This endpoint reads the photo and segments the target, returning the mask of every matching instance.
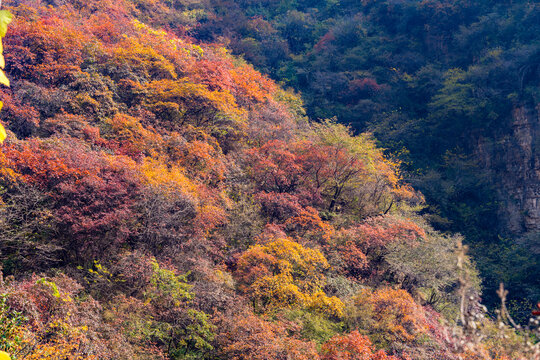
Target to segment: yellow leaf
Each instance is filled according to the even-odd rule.
[[[0,143],[1,145],[7,136],[5,129],[2,125],[1,123],[0,126]],[[0,102],[0,110],[1,110],[3,106],[3,102],[1,100]],[[0,359],[1,360],[2,360],[1,356]]]
[[[0,10],[0,37],[5,37],[7,30],[8,24],[10,24],[12,20],[13,16],[9,11],[5,10]]]
[[[2,144],[7,136],[6,132],[4,127],[0,124],[0,144]],[[1,360],[1,357],[0,359]]]
[[[1,39],[0,40],[0,68],[4,69],[5,67],[5,60],[3,54],[3,45]]]
[[[11,360],[11,357],[6,352],[0,351],[0,360]]]
[[[0,84],[7,85],[5,86],[10,86],[10,82],[6,75],[5,74],[3,70],[0,70]]]

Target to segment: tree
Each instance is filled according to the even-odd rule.
[[[394,342],[412,343],[428,331],[426,319],[422,307],[416,304],[413,298],[405,291],[400,289],[396,290],[389,288],[382,288],[376,290],[366,289],[362,290],[353,300],[352,306],[349,309],[346,318],[346,322],[351,329],[365,329],[376,344],[385,347]]]
[[[219,326],[220,332],[217,338],[219,345],[220,355],[227,359],[238,360],[246,360],[287,359],[300,360],[319,359],[315,343],[299,339],[294,337],[286,336],[288,328],[286,324],[278,322],[271,322],[250,313],[241,313],[227,316],[220,316],[219,321]]]
[[[360,334],[357,330],[345,335],[337,335],[324,344],[321,349],[322,355],[321,360],[397,360],[397,358],[393,356],[388,356],[382,349],[373,354],[373,346],[369,338]]]
[[[327,158],[328,164],[326,184],[323,193],[327,201],[329,211],[335,211],[338,204],[344,212],[353,212],[365,216],[376,215],[387,212],[396,200],[410,199],[414,194],[411,188],[406,185],[402,185],[398,169],[399,165],[386,158],[381,150],[376,147],[373,139],[370,134],[363,134],[359,136],[353,136],[350,128],[330,120],[317,124],[312,124],[313,132],[311,136],[314,143],[322,147],[323,152],[329,154]]]
[[[329,266],[324,256],[317,250],[306,248],[295,242],[285,238],[272,239],[266,244],[253,246],[239,258],[235,274],[238,281],[239,289],[250,297],[253,301],[255,306],[264,309],[295,307],[306,308],[333,318],[340,318],[342,314],[343,304],[338,298],[329,297],[322,292],[325,280],[324,272]]]
[[[389,266],[388,261],[394,259],[396,249],[405,249],[417,252],[416,247],[423,243],[428,243],[425,230],[412,220],[386,215],[388,216],[369,218],[362,222],[339,229],[326,246],[328,253],[332,255],[332,265],[353,279],[371,279],[375,282],[389,277],[397,267],[397,262]],[[388,256],[389,252],[393,254]],[[402,266],[404,263],[399,262]]]
[[[82,260],[88,254],[101,254],[105,251],[115,249],[133,235],[135,216],[134,206],[138,197],[141,184],[139,179],[135,174],[135,164],[126,158],[109,156],[101,152],[92,151],[83,142],[73,139],[65,138],[60,140],[45,141],[33,140],[27,143],[22,143],[5,148],[4,152],[9,167],[21,174],[21,179],[30,186],[34,186],[47,194],[53,223],[59,224],[55,230],[59,232],[56,246],[60,246],[64,251],[63,261],[73,256]]]

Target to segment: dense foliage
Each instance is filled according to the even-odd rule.
[[[239,54],[275,79],[301,92],[309,116],[314,119],[336,117],[341,123],[352,124],[358,132],[371,131],[388,152],[402,161],[408,179],[426,198],[428,206],[424,210],[438,230],[463,232],[470,244],[485,281],[487,301],[491,304],[496,300],[495,291],[500,279],[510,284],[514,300],[536,301],[540,295],[539,279],[528,274],[540,272],[539,254],[535,248],[540,236],[536,227],[527,235],[522,221],[511,226],[507,209],[521,201],[516,194],[507,194],[497,173],[519,165],[503,163],[517,125],[513,123],[516,112],[530,111],[535,124],[540,96],[540,8],[537,2],[526,0],[510,1],[388,0],[366,1],[305,0],[285,1],[214,0],[193,4],[205,14],[196,26],[189,27],[188,33],[198,39],[227,42],[235,54]],[[520,174],[538,171],[537,159],[517,170]],[[532,140],[530,152],[538,159],[538,141]],[[518,237],[523,237],[522,246],[515,246]],[[521,186],[521,182],[516,180],[513,186]],[[536,178],[523,175],[523,179]]]
[[[503,312],[498,327],[478,309],[479,281],[475,266],[465,254],[460,237],[437,232],[420,213],[425,199],[403,181],[399,162],[386,157],[370,134],[354,135],[351,129],[330,119],[314,123],[308,119],[299,96],[282,88],[221,45],[207,42],[197,44],[185,34],[210,20],[204,3],[195,1],[119,0],[30,2],[13,0],[9,9],[15,16],[5,40],[6,71],[12,87],[0,90],[5,106],[0,116],[8,135],[0,150],[0,350],[9,352],[14,359],[325,359],[498,359],[529,359],[539,352],[533,333],[511,331]]]

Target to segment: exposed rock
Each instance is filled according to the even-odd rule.
[[[492,170],[494,179],[498,184],[500,202],[501,230],[517,235],[527,232],[535,232],[540,231],[540,104],[535,108],[528,106],[516,107],[513,112],[511,132],[497,143],[489,144],[481,140],[478,147],[478,154],[486,167]]]

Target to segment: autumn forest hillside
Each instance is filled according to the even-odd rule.
[[[510,286],[514,308],[529,308],[540,296],[540,281],[537,275],[540,270],[540,123],[540,3],[528,0],[365,0],[361,1],[339,0],[252,1],[248,0],[213,0],[189,3],[198,10],[198,23],[187,30],[190,35],[203,41],[220,41],[277,81],[300,92],[311,119],[336,117],[339,122],[352,125],[358,133],[370,131],[387,153],[401,161],[404,178],[425,196],[427,205],[423,212],[438,230],[464,233],[483,279],[484,300],[491,305],[498,301],[495,291],[501,280]]]
[[[504,288],[498,313],[483,307],[481,278],[461,235],[435,229],[423,194],[404,181],[404,164],[381,149],[373,134],[358,132],[328,116],[328,120],[309,118],[301,96],[255,69],[246,59],[232,54],[226,40],[195,35],[210,19],[197,1],[135,0],[58,1],[14,0],[2,4],[14,16],[3,44],[9,87],[2,87],[0,120],[8,134],[0,149],[0,349],[15,359],[65,359],[370,360],[530,360],[539,357],[537,320],[518,328],[506,306]]]

